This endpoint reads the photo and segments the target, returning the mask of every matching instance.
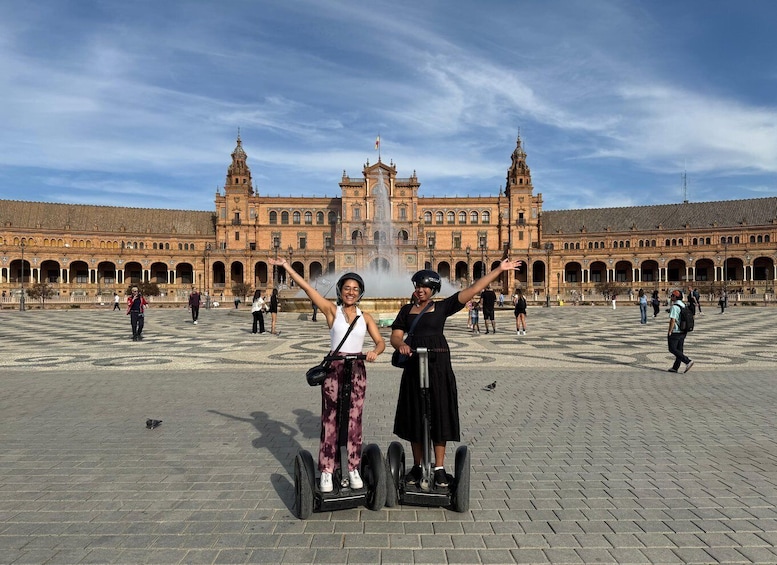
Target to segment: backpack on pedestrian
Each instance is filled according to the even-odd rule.
[[[680,308],[679,319],[679,328],[680,332],[692,332],[694,329],[695,318],[692,310],[689,306],[685,306]]]

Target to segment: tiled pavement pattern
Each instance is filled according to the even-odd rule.
[[[637,307],[618,306],[618,310],[588,307],[530,308],[528,335],[517,337],[510,311],[498,312],[499,334],[467,334],[463,316],[449,322],[448,335],[455,352],[464,438],[472,453],[471,510],[466,513],[407,506],[375,512],[363,509],[317,514],[304,523],[293,517],[292,464],[298,448],[317,452],[319,397],[303,380],[304,369],[318,361],[327,342],[324,323],[299,320],[295,314],[281,313],[281,336],[251,336],[248,310],[203,311],[199,326],[192,325],[185,310],[150,310],[145,341],[131,343],[127,316],[112,311],[0,311],[0,563],[777,563],[777,445],[775,439],[777,309],[738,307],[722,316],[707,308],[685,348],[696,364],[689,374],[667,374],[671,359],[666,351],[664,315],[641,326]],[[370,369],[364,440],[388,446],[399,377],[386,355]],[[146,417],[164,420],[158,430],[145,429]],[[482,386],[496,380],[497,390],[487,393]]]

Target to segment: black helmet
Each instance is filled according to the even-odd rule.
[[[349,272],[342,275],[336,284],[336,292],[338,305],[342,303],[341,293],[343,285],[346,280],[355,280],[358,284],[360,288],[360,293],[357,301],[361,299],[365,292],[365,285],[363,280],[361,276],[353,272]]]
[[[420,286],[429,288],[433,291],[433,295],[441,291],[441,278],[438,273],[432,270],[424,269],[426,270],[421,270],[415,273],[411,279],[415,287],[419,287]]]

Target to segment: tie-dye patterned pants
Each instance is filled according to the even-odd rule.
[[[341,384],[344,377],[345,370],[344,361],[334,361],[331,367],[329,373],[322,386],[322,393],[321,440],[319,454],[319,471],[324,472],[333,472],[337,466],[339,455],[337,447],[338,439],[337,404]],[[349,418],[347,447],[348,455],[348,470],[359,469],[361,456],[362,442],[362,418],[366,389],[366,370],[363,360],[353,360],[352,379],[351,404]]]

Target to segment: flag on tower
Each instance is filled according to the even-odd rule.
[[[380,138],[379,134],[376,138],[374,150],[379,150],[380,146]]]

